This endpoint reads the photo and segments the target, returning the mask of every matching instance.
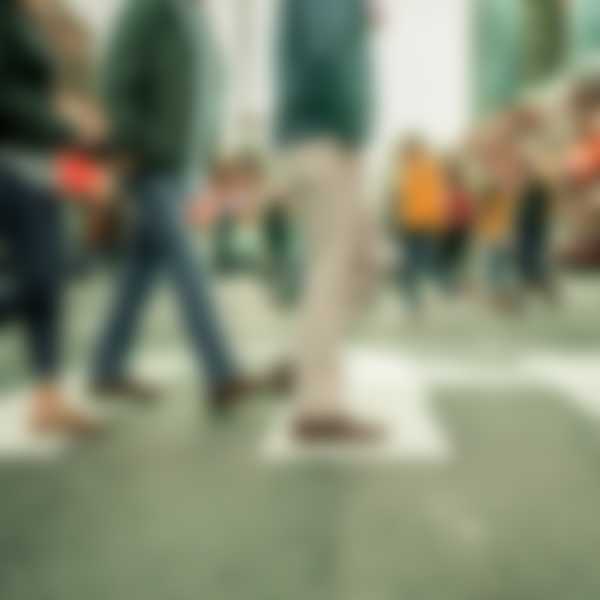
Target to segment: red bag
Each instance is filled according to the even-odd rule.
[[[108,176],[107,170],[99,163],[85,154],[77,151],[70,151],[62,154],[57,158],[55,167],[58,189],[61,195],[84,202],[93,201],[100,197],[106,189]]]

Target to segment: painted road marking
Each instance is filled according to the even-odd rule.
[[[349,352],[345,360],[346,395],[349,413],[385,425],[386,433],[381,442],[367,447],[334,447],[330,446],[310,447],[297,443],[290,433],[294,413],[293,406],[282,408],[277,414],[270,425],[261,447],[261,456],[271,464],[306,459],[317,459],[359,462],[385,462],[408,461],[445,462],[451,458],[450,444],[432,411],[431,398],[421,371],[416,363],[392,353],[375,352],[361,349],[355,349]]]
[[[446,462],[453,456],[452,444],[433,410],[433,393],[436,388],[451,385],[503,388],[509,385],[532,385],[557,389],[568,403],[588,416],[600,417],[600,355],[573,355],[534,353],[506,365],[485,365],[476,362],[442,359],[431,361],[418,360],[405,353],[357,347],[347,353],[345,367],[349,410],[359,416],[387,424],[388,432],[385,441],[373,448],[358,450],[319,448],[309,451],[300,447],[288,436],[293,413],[293,406],[280,407],[272,418],[260,446],[260,456],[269,462],[283,462],[312,457],[339,460]],[[27,424],[28,406],[28,391],[21,389],[0,397],[0,460],[17,458],[44,460],[60,457],[69,446],[65,440],[38,437],[31,433]],[[135,371],[166,386],[181,380],[192,381],[196,376],[193,359],[187,351],[179,350],[150,353],[142,356]],[[82,374],[76,374],[68,378],[68,390],[88,409],[95,409],[95,405],[86,397]],[[262,344],[253,348],[247,347],[244,353],[255,364],[268,364],[276,354],[270,345]]]
[[[261,455],[268,462],[277,463],[316,458],[325,460],[412,461],[446,462],[454,456],[452,444],[433,411],[432,403],[434,388],[452,385],[503,388],[510,386],[530,385],[558,389],[565,401],[591,416],[600,417],[600,356],[549,355],[542,353],[533,353],[506,365],[493,365],[444,359],[418,361],[398,352],[384,352],[358,348],[349,352],[346,359],[345,374],[347,381],[348,408],[351,413],[383,424],[387,427],[388,435],[385,441],[372,448],[360,449],[322,447],[308,449],[294,440],[290,434],[294,411],[289,407],[281,410],[271,422],[260,449]]]

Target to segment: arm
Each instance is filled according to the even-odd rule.
[[[225,70],[217,41],[204,8],[200,6],[200,15],[195,17],[198,21],[198,34],[200,46],[200,71],[199,76],[202,82],[201,87],[203,91],[202,104],[199,108],[202,112],[201,127],[197,133],[199,137],[198,144],[200,155],[196,157],[200,162],[199,166],[204,170],[218,159],[222,134],[223,116],[223,102],[225,95],[226,83]]]
[[[383,1],[384,0],[363,0],[367,23],[372,29],[377,30],[383,26],[386,20],[387,14],[387,7]]]
[[[147,85],[152,82],[148,72],[153,62],[153,43],[155,26],[160,27],[161,12],[159,3],[155,0],[130,0],[129,4],[120,18],[109,47],[102,84],[103,92],[111,123],[115,146],[120,150],[134,155],[141,149],[157,154],[161,154],[161,140],[150,125],[142,104]]]
[[[27,42],[26,37],[30,33],[22,31],[23,25],[8,15],[2,14],[0,18],[0,94],[0,129],[7,134],[7,142],[18,142],[53,147],[68,144],[74,136],[67,124],[61,120],[54,109],[51,98],[28,88],[22,81],[15,81],[10,58],[12,54],[27,51]]]

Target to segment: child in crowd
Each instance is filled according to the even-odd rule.
[[[301,286],[301,260],[297,234],[292,207],[284,190],[275,190],[267,201],[263,210],[262,223],[264,246],[266,262],[267,279],[275,300],[280,304],[289,305],[297,299]]]
[[[540,293],[549,301],[555,301],[555,292],[551,277],[550,256],[550,248],[551,222],[554,200],[554,193],[551,184],[537,166],[534,160],[525,158],[523,178],[516,217],[515,245],[516,261],[520,284],[524,292],[531,291]]]
[[[514,290],[514,257],[512,245],[513,241],[514,203],[512,196],[497,184],[492,183],[488,185],[481,195],[478,210],[478,231],[485,263],[485,276],[487,283],[487,288],[493,303],[501,307],[507,307],[513,298]]]
[[[439,278],[438,260],[441,234],[446,224],[446,183],[444,170],[432,151],[426,144],[415,138],[404,145],[400,152],[396,175],[397,180],[393,203],[394,222],[400,233],[400,244],[403,254],[403,286],[413,310],[422,309],[421,294],[421,284],[423,279],[429,277]]]
[[[454,159],[447,167],[447,190],[446,197],[447,205],[446,210],[447,216],[446,229],[441,241],[440,255],[441,271],[450,292],[459,291],[463,283],[464,275],[464,269],[470,245],[474,215],[473,198],[466,181],[461,163]]]

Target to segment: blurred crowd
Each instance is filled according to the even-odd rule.
[[[587,270],[600,266],[600,201],[598,185],[600,170],[600,73],[593,71],[567,76],[561,84],[475,123],[458,145],[439,148],[416,132],[401,138],[389,156],[384,192],[373,198],[384,222],[380,232],[390,250],[385,268],[403,294],[409,308],[420,310],[422,281],[431,280],[445,296],[467,295],[484,300],[502,311],[518,311],[528,297],[535,294],[554,306],[560,301],[558,275],[564,268]],[[276,284],[297,292],[301,284],[301,244],[298,212],[287,197],[286,187],[272,182],[279,179],[267,156],[256,150],[216,164],[211,188],[199,204],[193,221],[214,237],[214,265],[219,273],[270,271]]]
[[[22,318],[30,336],[37,385],[32,421],[38,429],[94,430],[94,423],[67,406],[56,377],[60,371],[61,296],[69,276],[91,274],[101,263],[124,265],[94,361],[92,381],[96,391],[150,397],[154,391],[127,375],[125,362],[158,270],[167,272],[176,290],[198,362],[205,362],[214,408],[227,408],[241,396],[258,389],[286,387],[286,368],[258,377],[246,376],[235,358],[211,297],[209,280],[185,239],[184,225],[201,231],[215,270],[222,274],[252,273],[262,278],[278,304],[293,305],[307,287],[307,331],[317,332],[305,345],[313,351],[299,367],[300,374],[323,368],[314,364],[320,347],[329,344],[322,360],[336,373],[334,354],[343,328],[334,317],[346,306],[346,282],[367,243],[360,204],[360,150],[366,144],[369,107],[366,30],[373,19],[372,3],[347,0],[342,11],[321,23],[318,3],[290,1],[283,21],[286,46],[282,48],[284,101],[277,127],[281,138],[300,149],[289,170],[274,150],[248,147],[221,157],[215,137],[218,80],[207,24],[195,3],[129,2],[104,59],[108,64],[102,94],[98,93],[90,33],[53,0],[4,0],[0,8],[0,229],[2,260],[17,282],[0,296],[0,319]],[[600,262],[600,73],[565,73],[560,82],[475,123],[456,146],[442,149],[416,132],[402,138],[390,152],[386,191],[373,199],[383,222],[376,237],[392,251],[384,269],[414,314],[424,311],[423,283],[429,280],[447,297],[464,295],[488,301],[502,311],[519,311],[532,293],[555,305],[561,299],[556,278],[560,266],[591,267]],[[368,433],[345,422],[329,421],[315,432]],[[322,384],[309,376],[311,394],[337,396],[337,380]],[[68,201],[74,226],[65,234],[61,212]],[[311,205],[309,218],[297,200]]]

